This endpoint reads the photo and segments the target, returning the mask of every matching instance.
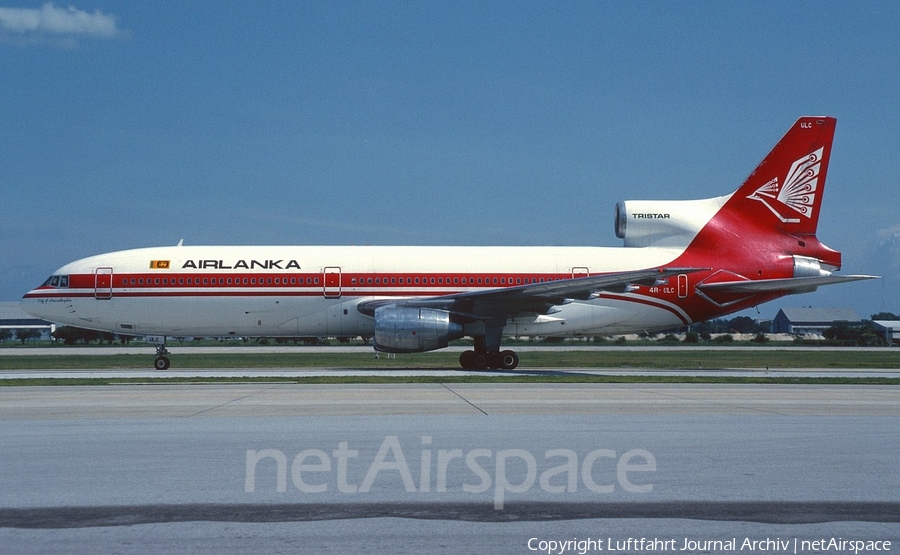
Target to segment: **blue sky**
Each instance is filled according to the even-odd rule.
[[[900,204],[896,186],[900,163],[900,6],[895,2],[461,2],[114,2],[75,0],[63,4],[0,0],[0,300],[15,300],[65,262],[106,251],[169,244],[303,244],[620,245],[613,232],[613,207],[618,200],[706,198],[732,192],[800,115],[830,115],[839,118],[818,238],[844,253],[844,273],[878,273],[884,280],[826,288],[759,307],[766,318],[783,306],[852,306],[863,318],[882,310],[900,313]]]

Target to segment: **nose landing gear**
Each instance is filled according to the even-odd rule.
[[[170,353],[166,348],[165,339],[167,338],[160,336],[147,336],[147,341],[156,345],[156,355],[153,365],[156,370],[167,370],[170,366],[170,359],[166,356]]]
[[[154,361],[154,368],[157,370],[167,370],[170,366],[170,361],[167,356],[169,353],[165,346],[157,346],[157,355]]]

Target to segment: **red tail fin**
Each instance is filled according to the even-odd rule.
[[[801,117],[750,175],[724,206],[722,211],[733,210],[742,217],[765,227],[778,229],[793,235],[814,235],[816,231],[836,122],[834,117]]]

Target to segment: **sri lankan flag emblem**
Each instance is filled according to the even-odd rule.
[[[170,269],[170,260],[151,260],[150,263],[150,269]]]

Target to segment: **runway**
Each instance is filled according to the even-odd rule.
[[[87,387],[0,387],[0,546],[15,553],[169,553],[293,553],[314,551],[396,553],[528,553],[543,540],[602,539],[607,552],[644,552],[637,549],[613,549],[629,538],[659,538],[679,552],[715,552],[696,542],[780,539],[789,543],[834,538],[900,543],[900,388],[894,386],[623,384],[497,384],[310,385],[276,384],[155,385]]]
[[[900,417],[900,388],[892,386],[762,385],[719,384],[466,384],[361,384],[333,385],[261,383],[257,384],[137,385],[62,387],[0,387],[0,421],[42,419],[176,419],[193,418],[320,417],[406,415],[414,417],[500,415],[563,417],[574,415],[633,415],[663,417],[673,415],[758,415]]]

